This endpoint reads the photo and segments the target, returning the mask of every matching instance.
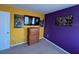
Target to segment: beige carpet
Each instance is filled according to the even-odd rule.
[[[53,45],[49,43],[44,39],[41,39],[39,42],[30,46],[29,46],[26,44],[19,45],[6,50],[0,51],[0,54],[63,54],[65,53]]]

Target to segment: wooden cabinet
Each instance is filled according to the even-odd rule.
[[[35,27],[31,27],[33,28],[28,28],[28,37],[27,35],[28,39],[28,44],[30,45],[35,43],[39,41],[39,28]]]

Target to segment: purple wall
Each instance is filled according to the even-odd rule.
[[[45,17],[45,33],[44,37],[51,41],[52,42],[56,44],[62,48],[70,53],[77,54],[79,54],[79,5],[69,8],[64,9],[53,13],[46,14]],[[71,27],[69,26],[56,26],[55,23],[55,18],[58,16],[65,16],[68,15],[66,16],[71,15],[73,16],[73,23]]]

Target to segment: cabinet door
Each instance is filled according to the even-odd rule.
[[[34,43],[38,42],[39,38],[39,28],[29,28],[29,39],[28,37],[29,41],[29,44],[34,44]]]

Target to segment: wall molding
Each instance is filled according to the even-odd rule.
[[[28,42],[22,42],[20,43],[14,44],[9,47],[12,47],[17,46]]]
[[[47,38],[43,37],[44,40],[45,38],[45,40],[53,45],[62,51],[67,54],[72,54],[70,53],[65,50],[54,43],[48,40]]]

